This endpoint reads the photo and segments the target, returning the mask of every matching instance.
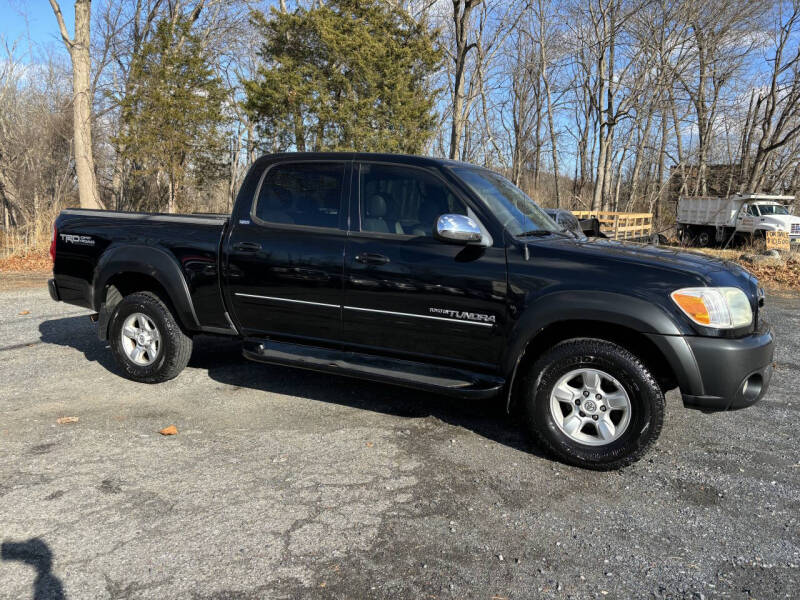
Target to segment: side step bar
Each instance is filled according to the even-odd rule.
[[[243,356],[254,361],[301,368],[398,385],[449,395],[454,397],[476,399],[488,398],[497,395],[506,383],[503,378],[451,367],[447,367],[313,346],[309,346],[271,340],[261,340],[245,339],[243,347]]]

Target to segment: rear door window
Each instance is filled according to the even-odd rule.
[[[270,224],[333,228],[339,228],[342,224],[342,195],[345,167],[345,163],[333,162],[319,163],[290,163],[273,165],[266,173],[259,189],[253,215],[258,222]]]

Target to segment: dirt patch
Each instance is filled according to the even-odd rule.
[[[771,263],[754,264],[741,260],[742,255],[748,253],[758,253],[758,250],[750,247],[731,249],[697,248],[677,248],[705,254],[734,262],[743,267],[758,278],[762,285],[772,290],[795,291],[800,291],[800,253],[793,251],[789,256]]]
[[[52,270],[52,264],[48,251],[41,250],[39,251],[30,251],[26,253],[12,255],[0,259],[0,273],[13,272],[46,272]]]
[[[50,271],[42,272],[36,272],[32,271],[26,272],[10,272],[0,271],[0,291],[4,291],[27,288],[46,288],[48,279],[53,276]]]
[[[761,283],[769,287],[778,289],[800,291],[800,260],[795,258],[789,261],[783,261],[776,265],[747,265],[740,263],[759,279]]]

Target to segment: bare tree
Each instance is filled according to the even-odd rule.
[[[71,90],[65,83],[68,79],[68,67],[61,63],[58,56],[49,56],[33,64],[24,64],[15,45],[4,45],[5,55],[0,63],[0,203],[5,241],[11,241],[23,249],[39,246],[49,239],[54,213],[64,206],[66,199],[74,194],[74,170],[72,150]]]
[[[477,42],[468,40],[471,28],[471,15],[474,8],[482,0],[452,0],[453,9],[452,18],[455,30],[454,41],[455,48],[452,57],[454,68],[451,115],[451,131],[449,151],[449,158],[453,159],[457,157],[466,118],[464,109],[465,97],[465,83],[467,63],[470,51],[477,47]]]
[[[760,0],[729,0],[725,2],[709,3],[703,0],[692,0],[688,5],[687,21],[690,28],[690,43],[692,47],[693,66],[681,73],[681,84],[693,107],[697,137],[696,163],[697,175],[693,193],[703,195],[707,193],[707,167],[718,117],[724,106],[725,92],[729,90],[732,82],[742,71],[746,59],[754,49],[753,24],[771,3]]]
[[[49,0],[56,17],[63,42],[71,57],[73,76],[73,109],[75,160],[78,182],[80,203],[82,208],[104,208],[99,196],[94,165],[92,138],[92,97],[90,48],[91,0],[75,0],[75,37],[70,38],[57,0]]]
[[[772,66],[769,84],[765,89],[752,92],[743,138],[741,164],[745,190],[752,193],[760,190],[767,184],[769,160],[781,149],[795,142],[800,134],[800,44],[796,40],[800,23],[800,2],[795,0],[791,11],[778,26],[775,38],[774,56],[769,60]],[[754,155],[751,156],[751,145],[755,145]]]

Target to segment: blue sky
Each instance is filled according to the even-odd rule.
[[[56,19],[50,6],[48,0],[0,0],[0,35],[10,44],[17,42],[19,50],[25,51],[28,46],[28,41],[40,51],[55,45],[61,46],[61,41]],[[70,0],[60,0],[60,5],[69,33],[73,35],[74,19],[74,3]]]

